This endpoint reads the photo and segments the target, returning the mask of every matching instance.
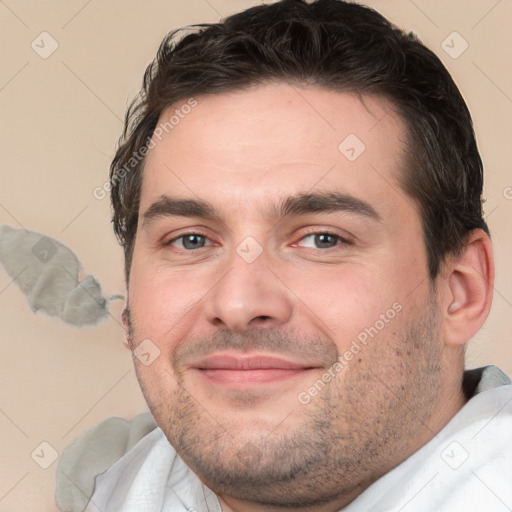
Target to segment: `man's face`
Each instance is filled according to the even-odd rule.
[[[425,437],[439,400],[443,353],[437,303],[428,275],[420,218],[412,200],[398,187],[398,175],[404,164],[405,127],[388,102],[380,98],[334,92],[315,87],[301,89],[278,83],[239,92],[197,97],[197,106],[180,110],[180,121],[154,140],[155,146],[148,154],[143,177],[139,220],[129,284],[130,332],[132,346],[147,355],[135,360],[139,381],[155,419],[182,458],[216,492],[263,503],[317,503],[352,496],[417,448],[418,439]],[[166,123],[180,104],[164,112],[160,121]]]

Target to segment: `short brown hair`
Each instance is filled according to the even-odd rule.
[[[339,0],[318,0],[307,3],[303,0],[282,0],[273,4],[254,7],[229,17],[220,23],[187,27],[188,34],[181,29],[171,32],[162,42],[156,58],[146,70],[142,90],[127,111],[124,131],[111,166],[111,195],[114,230],[125,250],[125,273],[128,281],[136,234],[144,158],[133,158],[145,151],[164,109],[191,96],[220,93],[277,80],[324,87],[333,90],[382,95],[392,102],[406,124],[408,134],[406,166],[400,177],[401,187],[420,207],[430,277],[435,279],[445,255],[463,250],[469,232],[477,227],[489,232],[482,215],[481,197],[483,182],[483,170],[474,135],[470,113],[457,87],[442,62],[413,35],[404,33],[371,8]]]

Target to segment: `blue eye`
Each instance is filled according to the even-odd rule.
[[[327,232],[318,232],[306,235],[302,237],[298,244],[303,247],[314,249],[329,249],[341,244],[348,245],[352,242],[336,234]],[[166,243],[168,245],[173,246],[182,251],[194,251],[212,245],[212,243],[207,236],[196,233],[188,233],[175,238]]]
[[[308,235],[304,236],[301,240],[301,245],[307,247],[317,249],[328,249],[334,247],[340,243],[349,243],[348,241],[338,235],[333,234],[325,232],[327,233],[315,233]],[[304,242],[309,239],[310,240],[309,244],[304,244]]]
[[[183,235],[174,239],[169,242],[169,245],[175,245],[180,249],[191,250],[203,248],[207,243],[207,238],[202,235],[191,233],[193,234],[189,234]]]

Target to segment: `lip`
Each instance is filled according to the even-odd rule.
[[[217,353],[206,357],[193,364],[192,368],[197,371],[205,378],[214,383],[226,385],[253,385],[280,382],[303,374],[318,367],[316,364],[295,361],[272,355],[252,354],[239,354]]]

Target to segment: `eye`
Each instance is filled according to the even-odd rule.
[[[320,233],[313,233],[305,236],[299,241],[298,245],[305,247],[317,249],[328,249],[336,246],[342,243],[349,244],[350,241],[336,234],[325,232]]]
[[[196,233],[189,233],[170,240],[166,245],[171,245],[183,250],[191,250],[200,249],[208,245],[211,245],[211,243],[207,237]]]

